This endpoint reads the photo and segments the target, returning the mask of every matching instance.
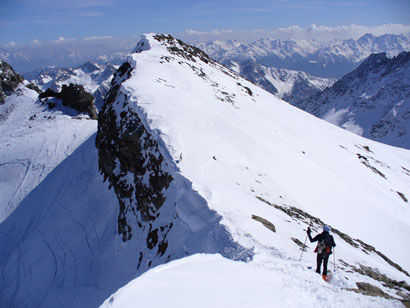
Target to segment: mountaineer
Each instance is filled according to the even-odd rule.
[[[322,276],[324,280],[327,280],[327,266],[329,257],[332,252],[332,248],[336,246],[333,236],[328,233],[332,230],[328,225],[324,225],[323,232],[317,235],[313,239],[311,236],[311,231],[310,226],[307,230],[307,234],[311,243],[318,241],[318,244],[314,252],[318,253],[317,254],[317,263],[316,272],[320,274],[320,269],[323,260],[323,269]]]

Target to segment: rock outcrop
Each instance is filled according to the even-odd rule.
[[[0,60],[0,104],[5,102],[6,95],[7,96],[9,96],[14,93],[14,92],[18,87],[24,80],[24,79],[20,74],[16,73],[12,67],[7,63],[3,61]]]
[[[58,93],[50,89],[48,89],[44,92],[39,95],[39,99],[50,97],[54,97],[62,100],[62,104],[83,113],[85,112],[89,114],[91,119],[97,119],[97,112],[94,103],[94,96],[89,93],[85,91],[83,86],[79,85],[70,84],[69,86],[63,85],[61,92]]]

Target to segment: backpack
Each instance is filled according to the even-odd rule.
[[[324,232],[322,239],[319,241],[317,246],[314,252],[321,254],[325,252],[326,254],[330,254],[332,253],[331,249],[332,245],[332,238],[329,234],[325,233]]]

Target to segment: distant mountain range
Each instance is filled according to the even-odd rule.
[[[392,145],[410,149],[410,52],[403,52],[390,60],[385,53],[373,54],[356,69],[338,81],[334,85],[295,105],[300,108],[312,114],[365,137]]]
[[[197,44],[197,47],[203,50],[212,58],[224,64],[229,63],[231,61],[241,64],[253,59],[255,63],[263,66],[302,71],[315,76],[326,78],[339,78],[355,69],[360,63],[363,60],[373,53],[385,52],[390,57],[397,55],[401,52],[410,50],[410,34],[405,34],[395,35],[391,34],[387,34],[377,37],[370,34],[366,34],[357,40],[334,40],[330,42],[321,42],[313,40],[298,40],[290,39],[286,40],[274,39],[262,39],[255,42],[225,41],[216,41]]]
[[[271,93],[293,104],[297,104],[304,100],[308,97],[332,85],[337,80],[333,78],[322,78],[313,76],[305,72],[285,69],[280,69],[273,67],[267,67],[257,63],[252,59],[241,62],[230,61],[223,63],[225,65],[250,81]]]
[[[18,47],[0,48],[0,59],[5,61],[14,67],[13,68],[27,79],[31,79],[25,74],[34,71],[38,72],[43,69],[50,66],[56,66],[57,68],[66,67],[76,67],[88,61],[92,61],[101,64],[109,63],[114,65],[118,65],[126,61],[126,56],[131,49],[135,44],[135,40],[129,40],[111,39],[111,45],[99,39],[94,40],[85,40],[70,42],[70,40],[53,42],[47,43],[31,44],[24,46]]]

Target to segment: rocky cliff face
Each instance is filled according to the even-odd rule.
[[[111,89],[99,117],[99,124],[96,145],[99,150],[99,167],[104,176],[104,179],[109,181],[118,197],[120,211],[118,219],[118,231],[122,236],[123,241],[131,240],[134,226],[142,227],[144,223],[152,223],[159,215],[159,211],[165,200],[164,194],[173,179],[169,171],[169,167],[159,149],[158,143],[155,139],[147,130],[138,115],[130,107],[126,96],[118,92],[122,82],[128,78],[132,69],[127,61],[116,72]],[[166,247],[166,235],[172,227],[172,223],[161,227],[162,233],[162,243],[158,243],[158,229],[150,231],[147,241],[148,247],[153,248],[158,244],[158,252],[163,254]],[[122,109],[119,114],[115,111],[117,106]],[[120,98],[121,104],[114,101]]]
[[[70,84],[69,86],[63,84],[61,91],[58,93],[50,89],[48,89],[44,92],[39,95],[40,100],[41,99],[45,98],[47,103],[49,107],[53,108],[57,102],[49,101],[48,100],[49,97],[61,99],[62,105],[69,107],[81,113],[88,113],[91,119],[97,120],[97,111],[94,103],[95,97],[85,91],[83,86],[79,85]]]
[[[13,93],[17,88],[24,80],[24,79],[21,75],[17,74],[9,64],[5,62],[0,60],[0,104],[5,102],[5,98]]]
[[[339,80],[331,87],[311,97],[307,101],[297,104],[298,107],[317,116],[337,125],[369,138],[392,145],[406,148],[410,148],[410,120],[410,52],[404,52],[393,58],[389,59],[385,53],[373,54],[356,69]]]

